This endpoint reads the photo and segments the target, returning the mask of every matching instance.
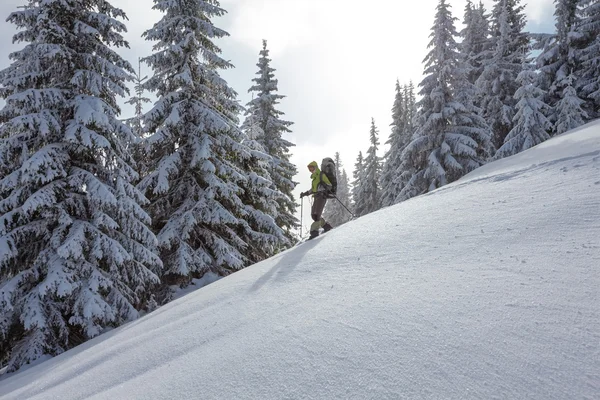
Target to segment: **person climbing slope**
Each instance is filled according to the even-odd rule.
[[[311,210],[311,216],[314,222],[311,224],[310,231],[310,236],[308,240],[315,238],[319,235],[319,229],[322,227],[325,233],[333,228],[322,216],[323,210],[327,201],[328,195],[332,190],[332,184],[326,175],[321,172],[316,161],[313,161],[308,164],[308,168],[311,173],[312,185],[311,189],[300,194],[301,198],[312,194],[313,198],[313,204]]]

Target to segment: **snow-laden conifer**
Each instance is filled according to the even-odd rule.
[[[274,76],[275,69],[270,66],[271,61],[267,47],[267,42],[263,39],[263,45],[257,65],[259,69],[253,80],[254,84],[248,91],[256,95],[247,105],[246,118],[241,128],[246,132],[252,129],[261,133],[254,138],[265,150],[271,159],[268,169],[273,185],[273,190],[284,195],[277,197],[277,204],[276,211],[273,215],[278,226],[282,228],[291,241],[299,224],[295,215],[296,204],[292,192],[295,186],[292,179],[297,172],[296,166],[290,162],[290,148],[295,145],[282,137],[290,131],[289,127],[293,124],[280,118],[285,114],[276,107],[285,96],[278,94],[278,81]]]
[[[556,34],[548,36],[543,50],[538,56],[536,61],[539,71],[538,86],[545,92],[544,100],[551,108],[558,108],[548,116],[553,125],[552,132],[558,134],[563,132],[567,129],[575,128],[577,123],[582,124],[586,115],[581,106],[585,101],[580,99],[575,88],[577,80],[576,75],[580,62],[574,46],[580,36],[576,31],[578,24],[578,15],[577,11],[579,0],[555,0]]]
[[[579,21],[576,27],[577,42],[574,45],[578,60],[580,61],[574,74],[578,80],[576,86],[581,98],[585,100],[584,109],[587,113],[589,119],[594,119],[600,117],[600,4],[599,0],[580,0],[579,7]]]
[[[468,150],[461,155],[461,150],[457,151],[456,157],[463,167],[463,175],[473,170],[486,163],[489,158],[493,156],[494,152],[494,146],[492,142],[492,133],[491,129],[485,120],[481,115],[482,111],[476,104],[479,96],[479,92],[475,84],[470,81],[469,76],[473,70],[473,66],[459,56],[456,69],[452,73],[454,103],[458,104],[450,122],[450,126],[449,130],[451,134],[460,136],[462,141],[468,142],[468,138],[472,140],[470,144],[475,146],[475,156]]]
[[[138,70],[135,72],[133,80],[134,86],[134,95],[130,97],[126,104],[131,104],[134,108],[134,116],[127,119],[124,121],[128,124],[135,136],[135,142],[131,143],[130,147],[132,154],[137,166],[137,172],[142,177],[147,173],[146,169],[147,165],[145,158],[145,153],[142,147],[142,141],[144,133],[143,121],[144,107],[146,104],[151,102],[151,99],[145,96],[145,91],[143,84],[147,79],[148,77],[142,75],[141,68],[141,59],[138,59]]]
[[[401,164],[401,155],[406,145],[410,140],[411,134],[408,121],[408,103],[409,99],[407,97],[408,89],[406,85],[402,88],[397,80],[395,98],[392,109],[392,115],[391,132],[386,143],[390,146],[384,157],[380,181],[381,191],[381,206],[385,207],[393,204],[401,189],[397,179],[398,170]]]
[[[399,157],[399,164],[394,175],[394,184],[397,193],[393,203],[396,203],[403,200],[402,195],[402,191],[416,171],[415,166],[420,164],[414,160],[417,155],[408,156],[404,151],[407,145],[416,138],[416,127],[418,111],[414,86],[412,80],[408,85],[404,87],[404,91],[405,117],[403,121],[406,138],[406,143]]]
[[[104,0],[48,0],[28,2],[24,8],[9,15],[8,20],[20,29],[13,40],[25,43],[24,48],[10,55],[12,64],[0,73],[0,96],[7,101],[0,113],[0,278],[0,339],[9,359],[9,372],[44,355],[56,355],[100,333],[105,329],[136,318],[139,310],[154,308],[153,293],[162,264],[154,251],[156,238],[148,227],[150,219],[142,207],[148,200],[131,184],[137,177],[128,148],[134,137],[128,126],[120,121],[116,97],[127,94],[126,83],[131,79],[132,67],[116,53],[115,48],[127,45],[122,36],[125,27],[118,19],[126,18],[125,13]]]
[[[429,46],[431,49],[425,60],[425,77],[420,84],[422,97],[420,101],[415,137],[406,147],[402,155],[402,190],[396,201],[401,201],[440,187],[459,178],[483,163],[483,156],[489,146],[489,133],[483,121],[478,117],[472,104],[471,90],[472,85],[466,80],[466,70],[459,59],[458,46],[454,38],[457,36],[449,6],[445,0],[441,0],[438,6]]]
[[[143,60],[152,68],[152,75],[143,87],[155,93],[157,101],[144,117],[144,124],[149,136],[146,140],[148,173],[138,186],[152,200],[149,208],[159,243],[161,257],[165,267],[163,282],[185,284],[209,271],[222,276],[244,267],[249,263],[250,244],[262,233],[253,231],[245,220],[249,212],[241,197],[250,178],[240,166],[252,156],[250,149],[243,144],[244,135],[237,126],[241,107],[236,100],[236,93],[219,74],[219,70],[232,67],[230,63],[219,56],[221,50],[215,43],[216,39],[226,36],[226,32],[213,25],[212,19],[225,13],[216,0],[154,0],[154,9],[163,13],[162,18],[143,34],[146,39],[154,42],[154,53]]]
[[[143,128],[142,123],[144,111],[144,105],[151,102],[150,98],[145,96],[143,84],[147,79],[147,76],[142,76],[141,67],[141,58],[138,61],[138,69],[134,75],[134,96],[130,97],[126,104],[131,104],[134,108],[134,116],[125,121],[130,125],[133,132],[137,137],[141,139],[143,135]]]
[[[548,132],[552,126],[546,115],[550,110],[550,107],[542,101],[543,91],[536,86],[537,78],[537,73],[530,67],[525,67],[518,77],[518,82],[520,86],[515,95],[517,102],[517,111],[515,116],[514,126],[507,136],[504,145],[496,152],[496,158],[501,158],[513,155],[530,148],[550,138]]]
[[[561,98],[555,106],[553,114],[556,121],[553,128],[553,132],[556,134],[561,134],[576,128],[584,124],[588,114],[583,109],[584,101],[578,96],[574,85],[576,79],[572,74],[563,81],[565,85],[562,93]]]
[[[270,173],[272,165],[272,157],[267,154],[259,139],[263,137],[263,132],[259,124],[252,123],[253,116],[249,116],[246,120],[247,133],[243,143],[249,149],[251,156],[243,159],[241,166],[248,179],[239,184],[243,190],[241,198],[245,206],[246,212],[245,220],[249,225],[251,229],[246,239],[249,249],[246,253],[250,263],[261,261],[273,255],[283,247],[288,247],[291,243],[285,236],[283,231],[276,223],[275,219],[278,214],[279,202],[285,201],[285,195],[277,190],[273,184]]]
[[[577,24],[577,6],[580,0],[556,0],[554,14],[556,21],[555,23],[556,33],[547,37],[544,41],[545,43],[543,50],[536,59],[537,66],[540,72],[539,76],[539,87],[546,92],[545,98],[548,105],[553,106],[561,99],[562,85],[560,83],[563,79],[570,75],[577,62],[575,58],[575,53],[571,47],[573,42],[577,36],[574,31]]]
[[[406,116],[404,123],[406,131],[412,136],[415,130],[415,121],[418,111],[414,84],[412,80],[408,84],[404,89],[405,106]]]
[[[355,215],[362,216],[380,209],[380,201],[381,191],[380,186],[381,162],[381,158],[377,153],[380,144],[378,136],[378,130],[372,118],[369,134],[370,145],[367,151],[367,155],[363,161],[363,172],[360,184],[359,191],[360,202],[362,206],[360,212]]]
[[[513,118],[515,113],[516,101],[514,95],[519,87],[517,77],[523,66],[529,50],[529,40],[527,34],[523,31],[526,21],[524,6],[520,4],[520,0],[495,0],[491,17],[491,33],[489,49],[482,54],[482,72],[476,82],[481,96],[479,104],[483,111],[483,116],[492,130],[493,135],[492,140],[496,150],[504,143],[504,139],[513,126]]]
[[[482,3],[476,6],[469,0],[468,0],[465,9],[463,21],[464,28],[460,33],[462,40],[460,46],[461,59],[468,67],[468,80],[472,83],[476,82],[482,71],[482,60],[486,51],[489,50],[490,43],[489,38],[489,25],[488,16]]]
[[[352,188],[351,190],[353,205],[354,215],[358,217],[364,215],[367,208],[367,199],[365,195],[364,189],[365,177],[365,166],[362,151],[359,151],[356,161],[354,165]]]

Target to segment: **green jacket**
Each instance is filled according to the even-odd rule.
[[[332,185],[330,181],[324,173],[322,175],[317,163],[313,161],[308,165],[316,167],[314,171],[311,175],[312,183],[311,192],[313,193],[313,197],[320,189],[323,191],[326,189],[331,189]]]

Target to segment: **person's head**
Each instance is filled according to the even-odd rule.
[[[312,175],[315,171],[318,167],[318,165],[316,161],[312,161],[312,162],[308,164],[308,169]]]

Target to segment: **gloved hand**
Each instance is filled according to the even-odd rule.
[[[305,191],[307,192],[303,192],[300,194],[300,198],[302,198],[306,196],[309,196],[310,195],[310,191]]]

